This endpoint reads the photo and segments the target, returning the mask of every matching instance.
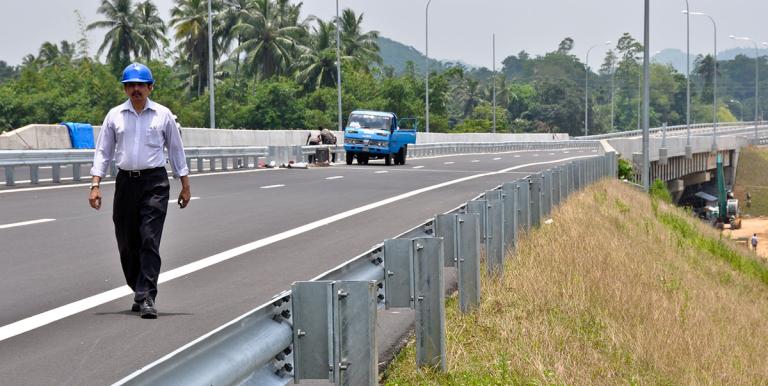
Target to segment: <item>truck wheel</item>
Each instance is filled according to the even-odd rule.
[[[347,165],[351,165],[353,163],[354,157],[354,153],[348,152],[346,154],[346,163]]]
[[[401,165],[405,165],[406,164],[407,152],[407,145],[404,145],[402,149],[401,164]]]
[[[360,165],[366,165],[368,162],[368,154],[360,153],[362,154],[358,154],[357,158],[359,166]]]
[[[389,166],[390,165],[392,164],[392,156],[388,154],[389,155],[386,155],[384,159],[385,159],[385,165]]]

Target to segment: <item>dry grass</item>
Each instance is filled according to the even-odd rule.
[[[768,149],[764,148],[749,147],[742,150],[740,154],[734,193],[740,200],[742,214],[753,216],[764,216],[768,215]],[[752,197],[752,204],[750,208],[746,207],[745,193],[749,191]]]
[[[447,332],[448,372],[443,374],[427,369],[416,370],[413,343],[409,344],[385,375],[387,385],[446,384],[581,384],[768,384],[768,286],[759,276],[768,269],[723,254],[733,253],[728,240],[718,241],[718,234],[666,204],[652,205],[648,197],[616,182],[605,181],[575,195],[553,213],[554,222],[523,238],[500,281],[483,278],[481,309],[461,316],[454,298],[447,301]]]

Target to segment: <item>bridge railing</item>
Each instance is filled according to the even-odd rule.
[[[8,150],[0,151],[0,167],[4,168],[6,186],[12,186],[16,184],[15,173],[17,167],[29,167],[30,182],[36,185],[39,181],[39,167],[44,166],[50,166],[52,170],[52,182],[57,183],[61,181],[61,166],[66,165],[72,166],[72,181],[81,181],[81,166],[93,164],[94,150],[84,150],[63,149],[59,150]],[[266,157],[268,153],[268,147],[205,147],[203,148],[185,148],[185,154],[189,168],[193,167],[193,161],[196,161],[197,171],[205,171],[204,162],[209,161],[209,170],[215,171],[217,167],[225,170],[230,167],[237,168],[245,168],[258,165],[258,159]],[[109,172],[110,176],[116,175],[116,168],[111,164]]]
[[[481,250],[488,271],[502,270],[509,252],[514,252],[519,234],[544,224],[554,207],[579,190],[602,178],[615,178],[617,171],[617,154],[611,151],[601,155],[587,156],[503,184],[450,211],[439,215],[393,238],[376,245],[367,251],[309,281],[293,283],[291,290],[278,293],[268,302],[127,376],[117,385],[241,385],[246,384],[279,385],[311,379],[320,379],[343,385],[371,385],[377,383],[378,363],[375,330],[378,309],[408,307],[416,309],[417,364],[445,369],[445,299],[443,267],[456,267],[460,306],[463,313],[477,308],[481,299],[480,289]]]
[[[576,140],[594,140],[635,137],[642,135],[642,130],[628,130],[630,131],[625,131],[603,134],[585,136],[573,137]],[[736,122],[718,123],[718,130],[737,129],[754,126],[755,122],[754,121],[746,122]],[[691,124],[690,126],[692,130],[697,130],[697,132],[712,132],[713,123],[699,123],[697,124]],[[667,126],[666,129],[668,135],[675,135],[686,131],[688,126],[686,125],[677,125],[673,126]],[[664,131],[664,127],[658,127],[649,129],[650,135],[659,135]]]

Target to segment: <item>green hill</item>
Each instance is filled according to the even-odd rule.
[[[383,375],[387,385],[489,385],[538,384],[608,385],[705,384],[764,384],[768,376],[768,331],[765,318],[768,313],[768,267],[753,255],[680,209],[655,200],[617,181],[602,181],[573,196],[552,212],[553,222],[522,236],[515,255],[508,258],[505,271],[500,278],[482,277],[482,303],[477,311],[461,315],[455,295],[446,302],[447,373],[415,368],[415,348],[412,340]]]
[[[425,68],[425,56],[418,50],[411,46],[407,46],[403,44],[385,37],[379,37],[378,42],[380,49],[380,54],[383,60],[385,66],[390,66],[394,68],[396,73],[402,73],[405,68],[408,61],[412,61],[415,65],[417,73],[424,74]],[[444,63],[437,60],[430,59],[430,69],[441,70],[445,68]]]

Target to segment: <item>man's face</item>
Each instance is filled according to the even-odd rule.
[[[151,92],[153,88],[153,84],[141,83],[124,83],[124,90],[126,94],[131,100],[134,103],[144,103]]]

